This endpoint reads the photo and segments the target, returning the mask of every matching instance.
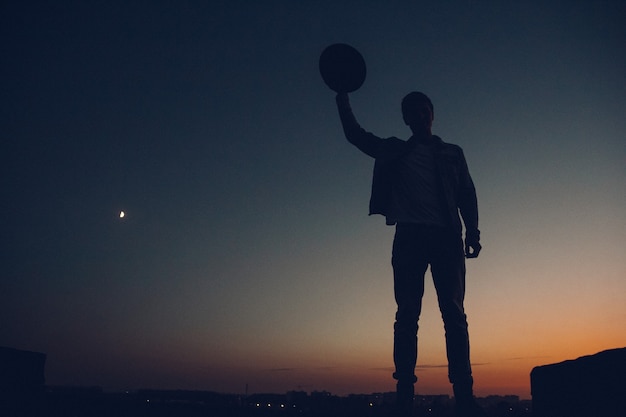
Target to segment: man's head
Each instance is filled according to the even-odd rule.
[[[420,92],[411,92],[402,99],[402,113],[404,122],[410,127],[414,134],[426,132],[430,133],[434,116],[434,110],[431,100],[424,94]]]

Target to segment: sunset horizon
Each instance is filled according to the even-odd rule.
[[[46,386],[88,387],[97,386],[108,392],[121,392],[145,389],[207,391],[231,394],[285,393],[291,391],[317,392],[326,391],[334,395],[367,394],[395,391],[395,381],[390,377],[394,366],[365,368],[338,366],[307,366],[301,363],[292,367],[257,368],[235,367],[220,368],[207,362],[194,364],[174,359],[169,367],[157,365],[166,362],[168,358],[154,358],[155,367],[150,369],[133,367],[126,363],[123,369],[117,369],[115,361],[106,366],[107,371],[88,365],[88,358],[83,358],[83,366],[72,374],[57,368],[54,356],[47,355],[46,374]],[[515,395],[524,400],[531,400],[530,373],[534,367],[553,364],[595,354],[621,346],[614,347],[572,355],[547,357],[523,358],[507,358],[497,363],[472,363],[476,383],[475,390],[478,397]],[[415,371],[419,379],[416,385],[416,395],[453,395],[451,386],[447,378],[447,363],[434,364],[418,364]]]

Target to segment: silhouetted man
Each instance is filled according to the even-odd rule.
[[[470,363],[468,329],[463,303],[465,291],[465,258],[476,258],[481,250],[476,192],[461,147],[444,142],[431,133],[434,111],[430,99],[422,93],[412,92],[402,99],[402,116],[414,135],[406,141],[394,137],[383,139],[362,129],[353,115],[347,93],[338,93],[336,100],[344,132],[348,141],[375,160],[370,207],[370,214],[385,215],[387,224],[396,226],[392,252],[392,263],[394,274],[394,288],[397,310],[394,328],[394,353],[395,371],[393,376],[397,381],[398,408],[405,416],[411,413],[414,393],[418,321],[422,305],[425,272],[430,264],[445,329],[449,376],[454,390],[457,416],[481,416],[483,411],[476,405],[473,395],[473,381]],[[465,226],[465,246],[462,239],[462,227],[459,211]]]

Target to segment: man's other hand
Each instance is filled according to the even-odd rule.
[[[477,258],[482,248],[482,247],[479,242],[468,242],[466,239],[465,246],[465,254],[466,258]]]

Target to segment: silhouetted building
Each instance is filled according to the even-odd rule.
[[[597,354],[559,363],[536,367],[531,371],[531,384],[533,416],[538,417],[573,417],[584,416],[605,417],[626,416],[626,348],[602,351]]]
[[[253,394],[247,397],[247,406],[251,408],[264,409],[274,410],[285,409],[287,406],[287,395],[281,394],[273,394]]]
[[[307,404],[308,400],[308,394],[304,391],[289,391],[286,395],[286,399],[289,406],[294,407],[301,409]]]
[[[42,353],[26,351],[5,347],[0,347],[0,415],[6,416],[17,415],[22,416],[36,414],[42,402],[45,388],[45,367],[46,355]]]

